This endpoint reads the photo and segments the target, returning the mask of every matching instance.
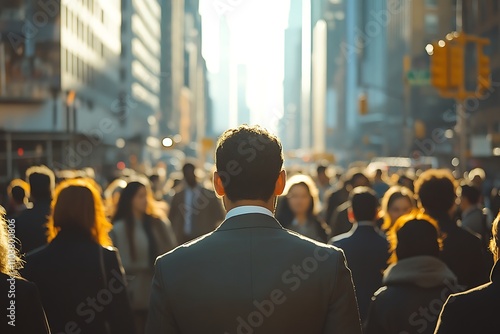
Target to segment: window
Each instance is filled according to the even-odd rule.
[[[428,34],[438,34],[439,30],[439,22],[438,17],[436,14],[432,13],[427,13],[424,18],[425,30]]]
[[[425,6],[428,7],[437,7],[437,0],[425,0]]]
[[[66,73],[70,73],[70,68],[69,64],[71,55],[69,55],[69,53],[67,49],[65,49],[64,54],[65,70]]]
[[[82,74],[82,62],[80,58],[78,56],[77,59],[77,74],[76,76],[78,80],[81,80]]]

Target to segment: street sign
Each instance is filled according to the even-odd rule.
[[[429,70],[409,70],[407,73],[407,77],[408,83],[412,86],[425,86],[430,85],[430,74]]]

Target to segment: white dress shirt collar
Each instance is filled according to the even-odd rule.
[[[225,219],[227,220],[227,219],[240,215],[255,213],[264,214],[269,216],[274,217],[272,212],[266,208],[265,208],[261,206],[253,206],[249,205],[247,206],[242,206],[236,207],[227,212]]]

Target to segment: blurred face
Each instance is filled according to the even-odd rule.
[[[393,224],[399,217],[400,217],[405,214],[409,213],[412,209],[411,201],[404,197],[396,199],[392,202],[390,207],[388,209],[388,213]]]
[[[186,168],[186,170],[184,172],[184,178],[187,184],[191,187],[195,187],[197,184],[195,172],[195,170],[191,168]]]
[[[134,212],[143,213],[145,213],[147,206],[147,192],[145,187],[140,187],[142,188],[139,188],[132,201],[132,208]]]
[[[312,200],[308,188],[304,185],[298,184],[291,187],[289,191],[287,196],[289,203],[291,211],[296,215],[303,215],[307,214],[309,208]]]

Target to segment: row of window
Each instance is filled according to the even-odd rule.
[[[95,75],[94,68],[81,58],[70,51],[65,49],[63,53],[63,61],[65,65],[65,72],[72,75],[74,78],[83,83],[91,86],[94,82]]]

